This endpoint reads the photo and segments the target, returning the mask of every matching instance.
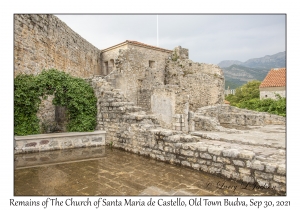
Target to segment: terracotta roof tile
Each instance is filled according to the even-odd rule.
[[[136,45],[138,45],[150,48],[162,50],[167,51],[173,52],[172,51],[167,49],[161,48],[154,46],[150,45],[135,41],[131,40],[126,40],[126,42]]]
[[[130,40],[126,40],[126,41],[110,47],[105,49],[101,50],[103,52],[108,51],[112,49],[114,49],[120,46],[122,46],[126,44],[130,44],[143,47],[152,49],[161,51],[170,53],[173,51],[171,50],[165,49],[150,45],[135,41]]]
[[[286,68],[275,68],[270,70],[265,78],[260,85],[260,88],[267,87],[285,87],[286,85]]]
[[[226,100],[224,100],[224,104],[230,104],[230,102]]]

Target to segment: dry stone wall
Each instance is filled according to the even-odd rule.
[[[16,77],[19,74],[38,74],[44,69],[54,68],[69,73],[74,76],[84,78],[90,77],[100,73],[100,50],[93,46],[70,28],[55,16],[51,15],[15,14],[14,17],[14,72]]]

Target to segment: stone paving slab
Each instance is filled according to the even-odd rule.
[[[192,132],[192,134],[197,136],[206,137],[209,139],[219,140],[221,141],[247,145],[253,145],[257,146],[258,145],[266,147],[282,149],[286,149],[286,127],[283,125],[268,125],[264,126],[252,126],[244,127],[248,130],[238,130],[238,132],[222,131],[224,132],[218,131],[200,131]]]
[[[285,163],[286,159],[286,129],[284,125],[268,125],[264,126],[248,126],[246,130],[238,130],[242,132],[233,133],[214,131],[216,132],[208,131],[199,131],[191,133],[196,136],[200,136],[206,138],[201,140],[204,144],[218,146],[223,148],[242,149],[253,151],[255,154],[257,159],[270,161],[275,162]]]
[[[105,156],[98,159],[65,163],[60,164],[44,165],[40,164],[33,167],[15,169],[14,176],[14,196],[45,195],[54,195],[59,196],[64,195],[71,196],[90,195],[88,196],[115,195],[150,195],[154,196],[159,195],[171,195],[169,196],[192,195],[198,196],[207,195],[283,195],[273,190],[260,188],[253,186],[245,187],[242,183],[220,177],[181,166],[173,165],[142,156],[115,149],[112,150],[107,148],[105,150]],[[40,153],[46,153],[50,156],[51,151]],[[83,149],[73,149],[78,151]],[[16,158],[21,155],[15,155]],[[24,154],[20,157],[24,158]]]

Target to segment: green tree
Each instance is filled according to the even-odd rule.
[[[226,97],[226,100],[229,101],[232,106],[236,106],[240,108],[244,108],[246,109],[253,110],[261,112],[267,112],[272,114],[276,114],[282,116],[286,116],[286,98],[284,98],[277,94],[276,96],[277,98],[276,100],[272,99],[269,98],[260,100],[260,94],[259,89],[260,81],[254,81],[256,80],[252,81],[251,81],[244,85],[236,89],[236,94],[234,95],[231,94]]]
[[[250,81],[242,86],[236,89],[235,95],[231,95],[231,94],[226,97],[226,101],[227,99],[231,104],[231,105],[235,106],[239,103],[250,100],[251,99],[255,99],[255,98],[259,99],[260,94],[259,90],[259,86],[261,83],[260,81],[254,80],[252,81]]]

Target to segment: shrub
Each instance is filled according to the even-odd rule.
[[[54,95],[53,104],[67,107],[68,124],[66,129],[69,131],[93,131],[96,125],[96,116],[97,112],[96,105],[97,100],[94,94],[92,87],[84,80],[80,78],[76,78],[55,69],[51,69],[49,70],[43,70],[38,76],[28,75],[20,75],[15,78],[14,85],[14,131],[15,135],[27,135],[40,133],[41,128],[39,128],[39,121],[36,115],[41,101],[40,97],[45,98],[49,95]]]

